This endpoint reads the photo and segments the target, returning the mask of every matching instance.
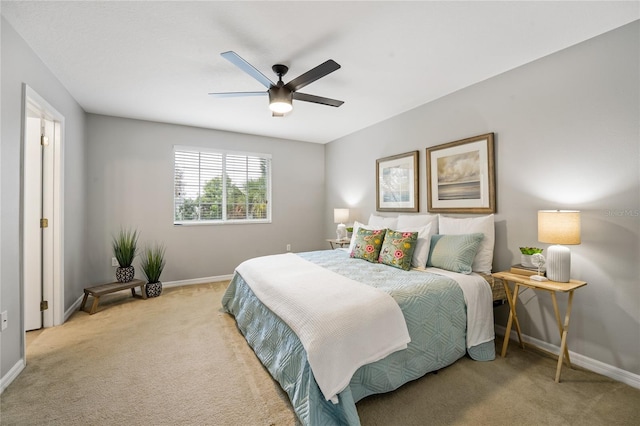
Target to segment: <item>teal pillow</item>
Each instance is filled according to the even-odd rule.
[[[427,266],[431,266],[455,272],[466,274],[471,273],[473,261],[483,238],[485,234],[479,233],[471,234],[449,235],[436,234],[431,237],[431,246]]]
[[[362,259],[375,263],[377,262],[382,244],[384,240],[386,229],[378,230],[368,230],[360,227],[355,237],[355,242],[354,247],[350,254],[350,257]]]
[[[417,244],[418,232],[402,232],[387,230],[379,255],[378,262],[405,270],[409,270],[411,266],[412,256]]]

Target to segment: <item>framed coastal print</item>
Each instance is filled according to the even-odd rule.
[[[418,169],[418,151],[414,151],[407,153],[401,154],[376,160],[376,211],[399,212],[419,212]]]
[[[427,181],[428,211],[442,213],[495,213],[496,209],[495,194],[494,149],[494,133],[490,133],[431,147],[426,149],[427,161]]]

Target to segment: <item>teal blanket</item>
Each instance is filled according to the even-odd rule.
[[[404,271],[384,265],[351,258],[342,249],[299,253],[302,258],[350,278],[376,287],[390,294],[402,309],[412,341],[406,350],[398,351],[379,361],[362,367],[356,371],[346,389],[339,394],[339,405],[325,400],[315,381],[300,340],[288,326],[260,302],[240,275],[235,274],[222,300],[223,309],[236,317],[237,325],[260,360],[287,393],[298,417],[304,425],[360,425],[355,403],[368,395],[392,391],[403,384],[451,364],[467,353],[465,346],[466,310],[462,291],[454,280],[438,275],[415,271]],[[469,355],[475,360],[492,360],[495,356],[494,341],[469,349]]]

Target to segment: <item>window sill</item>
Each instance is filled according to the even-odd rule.
[[[175,226],[209,226],[232,225],[241,225],[264,224],[269,224],[273,221],[265,219],[263,220],[238,220],[216,221],[176,221],[172,224]]]

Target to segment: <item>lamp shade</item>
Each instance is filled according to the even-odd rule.
[[[581,243],[581,223],[579,211],[559,210],[542,210],[538,212],[538,240],[544,243],[568,245],[575,245]]]
[[[343,208],[335,208],[334,211],[334,223],[343,223],[348,221],[349,217],[349,209]]]

